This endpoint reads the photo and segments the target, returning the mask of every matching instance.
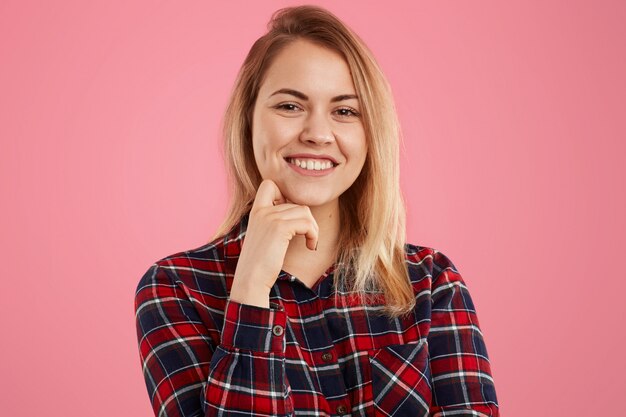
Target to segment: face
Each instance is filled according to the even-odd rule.
[[[284,47],[266,71],[265,78],[260,88],[253,112],[252,133],[253,150],[257,166],[263,178],[273,180],[287,199],[297,204],[312,206],[337,205],[339,196],[351,186],[361,171],[367,155],[367,146],[358,100],[347,63],[338,53],[304,40],[297,40]]]

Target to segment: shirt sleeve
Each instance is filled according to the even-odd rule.
[[[223,325],[221,329],[209,328],[201,319],[192,301],[181,286],[171,278],[167,270],[154,263],[140,280],[135,296],[136,326],[143,373],[155,416],[239,416],[244,415],[267,416],[284,416],[292,414],[289,384],[285,376],[284,357],[285,342],[284,335],[286,316],[280,305],[271,302],[270,309],[228,301],[225,308]],[[210,334],[215,335],[218,330],[222,340],[217,346]]]
[[[450,259],[436,250],[434,257],[434,267],[433,272],[431,325],[428,341],[433,389],[433,397],[429,415],[436,417],[452,415],[457,416],[499,416],[499,409],[487,351],[475,309],[466,284]]]

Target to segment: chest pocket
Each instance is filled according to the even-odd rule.
[[[371,368],[373,397],[375,411],[374,416],[428,416],[432,396],[427,344],[423,340],[418,343],[412,343],[397,345],[392,345],[370,351],[369,362]]]

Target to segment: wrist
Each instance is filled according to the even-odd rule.
[[[244,304],[252,305],[260,307],[269,308],[269,297],[270,289],[264,286],[257,286],[248,284],[244,285],[236,283],[233,283],[229,298],[230,299],[239,303]]]

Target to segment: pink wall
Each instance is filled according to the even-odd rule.
[[[625,391],[624,321],[625,317],[623,257],[626,207],[625,182],[626,5],[623,1],[403,2],[321,1],[360,33],[378,57],[394,88],[405,136],[402,179],[409,206],[409,241],[440,249],[453,260],[470,286],[485,335],[503,416],[619,415],[618,400]],[[133,292],[142,273],[158,258],[205,243],[224,213],[225,177],[217,148],[220,120],[235,74],[253,40],[261,34],[273,9],[297,2],[229,2],[215,7],[208,2],[48,1],[4,0],[0,5],[0,133],[2,290],[0,294],[0,407],[4,416],[149,416],[151,412],[140,369],[133,318]]]

